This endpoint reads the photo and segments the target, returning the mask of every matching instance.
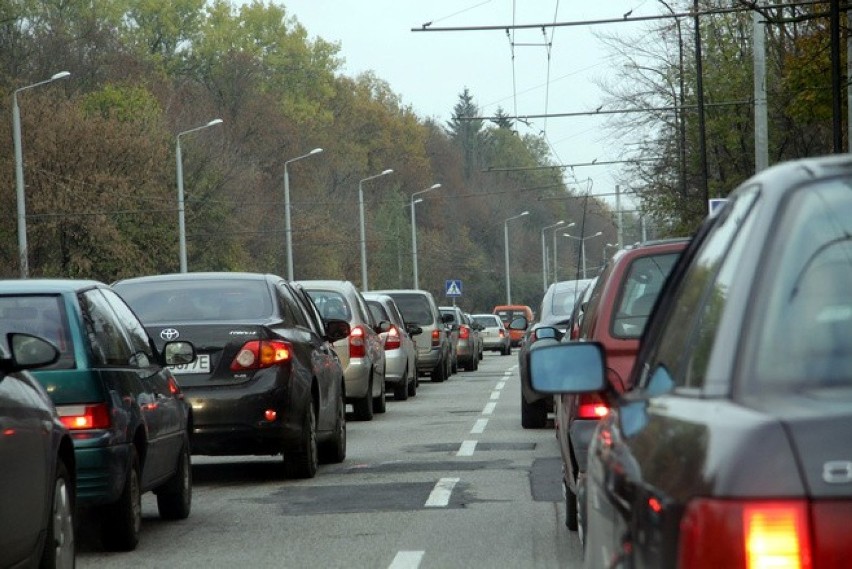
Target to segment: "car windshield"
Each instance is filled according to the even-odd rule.
[[[66,369],[73,368],[75,364],[74,360],[72,338],[61,297],[57,295],[21,295],[19,296],[0,296],[0,337],[5,338],[8,333],[25,333],[41,337],[48,340],[58,348],[60,353],[60,360],[44,369]]]
[[[392,295],[406,323],[415,324],[422,326],[429,326],[435,324],[429,302],[426,297],[418,294],[409,294],[403,293]]]
[[[187,321],[250,320],[269,317],[273,313],[272,300],[264,281],[244,279],[231,279],[217,280],[200,279],[192,281],[174,280],[117,283],[114,287],[145,323]]]
[[[613,336],[623,338],[639,338],[643,331],[650,312],[663,285],[680,253],[665,253],[640,257],[632,261],[627,271],[627,275],[622,285],[617,309],[613,313],[611,328]]]

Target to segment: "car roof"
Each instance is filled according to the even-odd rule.
[[[21,293],[36,294],[41,293],[74,292],[85,289],[96,287],[106,287],[106,284],[96,280],[80,279],[9,279],[7,280],[0,280],[0,288],[4,294],[11,293]]]
[[[174,273],[143,276],[124,279],[118,281],[113,284],[128,283],[138,283],[168,281],[199,280],[265,280],[269,278],[281,278],[274,275],[265,273],[235,272],[222,271],[220,272],[204,272]]]

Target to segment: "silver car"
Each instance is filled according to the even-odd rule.
[[[324,319],[337,319],[349,322],[351,330],[349,337],[333,342],[344,371],[346,402],[353,405],[354,418],[360,420],[372,420],[374,413],[384,413],[386,409],[385,388],[385,378],[386,368],[384,348],[379,333],[387,330],[390,324],[386,322],[375,322],[360,292],[350,281],[334,280],[308,280],[299,282],[308,293]]]
[[[496,314],[472,314],[472,320],[485,328],[481,332],[484,350],[497,351],[504,355],[509,355],[511,352],[510,337],[501,320]]]
[[[421,328],[414,324],[406,325],[397,305],[393,298],[387,295],[373,292],[367,292],[362,294],[375,321],[388,321],[391,325],[387,331],[380,334],[384,345],[386,364],[386,384],[389,389],[393,389],[395,400],[406,400],[410,396],[415,396],[418,385],[417,360],[417,350],[413,336],[423,333]]]

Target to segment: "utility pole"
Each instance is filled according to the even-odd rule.
[[[620,185],[615,185],[616,208],[617,216],[617,241],[619,249],[623,248],[623,220],[620,195]]]
[[[705,215],[709,214],[709,196],[708,173],[706,142],[706,130],[703,85],[703,72],[701,36],[699,13],[699,0],[694,0],[695,55],[697,82],[696,88],[697,94],[699,138],[699,157],[701,166],[700,173],[701,186],[704,204]]]
[[[768,128],[766,82],[765,26],[760,12],[756,10],[752,13],[753,29],[754,92],[755,106],[754,110],[755,130],[755,172],[760,172],[768,167]]]

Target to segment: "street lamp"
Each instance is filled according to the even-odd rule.
[[[586,271],[586,262],[585,245],[585,241],[602,235],[602,231],[600,231],[592,235],[585,237],[576,237],[566,233],[563,234],[564,237],[567,237],[581,242],[581,246],[582,270],[582,278],[585,279],[587,278]]]
[[[545,232],[546,230],[558,227],[564,224],[565,220],[561,220],[552,225],[546,226],[541,229],[542,262],[543,290],[545,292],[547,291],[548,281],[548,266],[545,239]]]
[[[203,129],[221,124],[224,120],[216,118],[203,125],[184,131],[178,133],[176,137],[176,154],[178,199],[179,233],[179,250],[180,272],[187,273],[186,237],[185,224],[185,213],[184,194],[183,177],[182,156],[180,140],[181,136],[198,131]]]
[[[441,183],[436,183],[431,186],[423,190],[412,193],[410,206],[411,212],[412,249],[413,257],[413,283],[414,289],[419,289],[418,266],[417,250],[416,231],[416,221],[415,204],[421,202],[422,198],[415,199],[416,196],[441,187]]]
[[[359,180],[359,205],[360,227],[360,243],[361,265],[361,283],[363,292],[368,292],[366,245],[365,226],[364,215],[363,182],[393,173],[393,169],[387,169],[378,174]]]
[[[606,243],[603,247],[603,254],[602,263],[605,264],[607,259],[607,249],[612,248],[616,249],[617,251],[619,247],[617,244],[610,243]]]
[[[284,166],[285,211],[285,230],[286,246],[287,266],[288,280],[294,281],[294,269],[292,247],[291,211],[288,168],[288,164],[311,156],[323,152],[323,148],[315,148],[308,153],[289,160],[285,161]]]
[[[17,96],[19,92],[37,87],[51,82],[69,77],[71,72],[63,71],[53,75],[49,79],[16,89],[13,93],[13,137],[16,181],[17,217],[17,232],[19,251],[20,278],[28,278],[28,258],[26,228],[26,215],[23,170],[20,109],[18,105]]]
[[[511,305],[511,290],[509,256],[508,222],[515,219],[528,215],[530,211],[524,211],[524,212],[506,219],[504,222],[504,239],[505,261],[506,292],[507,300],[507,305]]]
[[[554,271],[554,280],[553,278],[554,285],[558,280],[557,272],[558,268],[557,242],[556,231],[554,229],[553,236],[553,243]],[[576,222],[572,222],[562,228],[563,229],[567,229],[575,226]]]

